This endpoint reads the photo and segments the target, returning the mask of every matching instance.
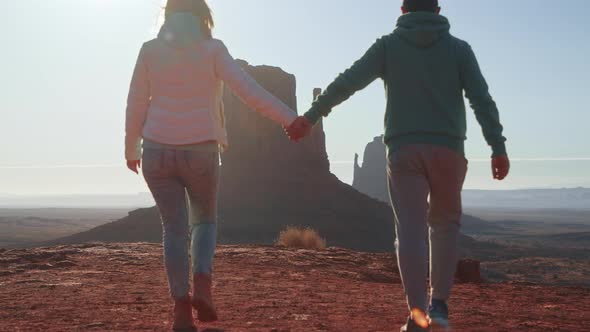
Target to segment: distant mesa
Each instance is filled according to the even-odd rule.
[[[359,164],[359,156],[355,153],[354,168],[353,187],[359,191],[373,198],[385,203],[390,204],[387,182],[388,182],[386,168],[387,161],[386,154],[386,148],[383,142],[383,136],[378,136],[366,146],[363,157],[363,163],[361,167]]]

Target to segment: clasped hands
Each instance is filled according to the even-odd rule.
[[[289,126],[284,128],[285,132],[291,141],[298,142],[310,134],[313,128],[312,123],[304,116],[300,116]]]

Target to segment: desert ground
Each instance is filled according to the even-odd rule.
[[[221,246],[217,254],[214,291],[221,317],[220,322],[199,326],[201,331],[397,331],[407,315],[403,292],[393,255],[364,253],[334,248],[319,251],[287,249],[269,246]],[[161,253],[161,246],[156,244],[104,244],[97,243],[47,248],[0,250],[0,331],[170,331],[171,311]],[[583,287],[546,286],[530,283],[506,282],[500,283],[458,284],[450,301],[451,315],[454,331],[589,331],[590,289]]]

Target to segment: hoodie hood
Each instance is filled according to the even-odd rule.
[[[205,37],[201,29],[201,25],[197,17],[189,13],[179,12],[181,13],[176,13],[167,18],[159,33],[158,38],[159,39],[176,48],[188,48],[197,43],[205,39]]]
[[[439,14],[424,12],[411,12],[403,15],[399,17],[394,33],[413,45],[422,48],[427,48],[433,45],[450,33],[450,25],[447,18]]]

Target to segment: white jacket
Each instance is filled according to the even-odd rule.
[[[264,89],[252,78],[241,69],[220,40],[202,38],[198,31],[198,24],[191,25],[190,21],[195,18],[187,14],[177,14],[173,16],[182,24],[173,25],[166,22],[158,38],[145,43],[141,49],[131,83],[126,114],[126,132],[125,155],[127,160],[139,160],[141,156],[141,138],[169,145],[184,145],[215,141],[227,149],[228,141],[224,118],[222,98],[224,83],[251,108],[283,126],[289,126],[296,118],[298,114]],[[187,23],[193,31],[186,32]]]

